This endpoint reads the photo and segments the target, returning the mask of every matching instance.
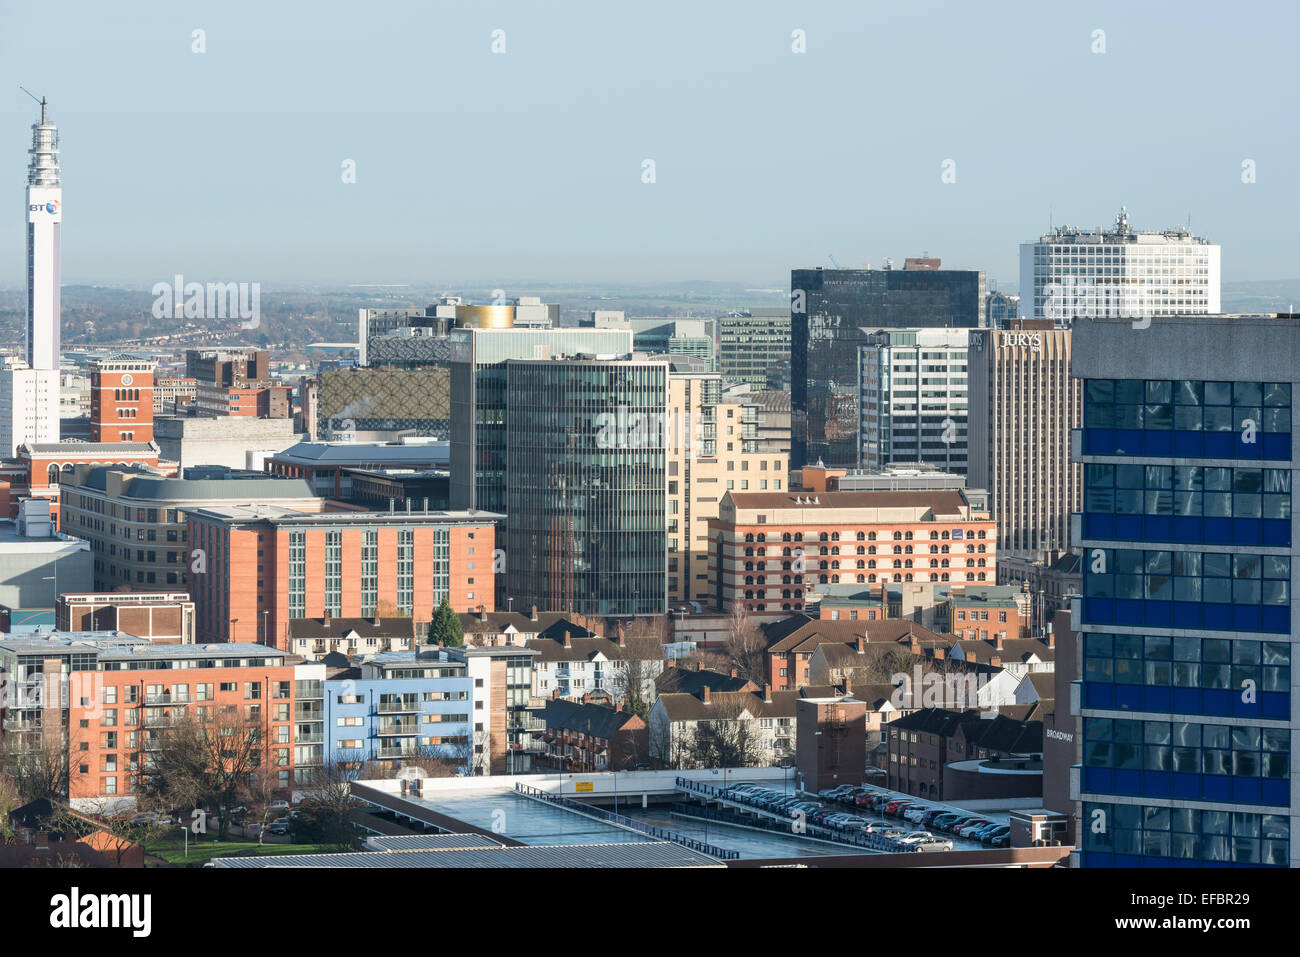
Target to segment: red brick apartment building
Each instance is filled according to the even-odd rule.
[[[160,746],[162,730],[168,722],[189,718],[216,728],[247,727],[259,743],[260,764],[276,789],[289,789],[293,782],[295,669],[281,652],[259,645],[164,645],[137,638],[108,637],[101,633],[75,633],[49,638],[10,637],[0,641],[0,668],[15,688],[4,716],[3,737],[15,747],[63,739],[69,751],[69,801],[83,808],[136,794],[149,751]]]
[[[710,583],[715,606],[726,612],[739,602],[749,613],[771,616],[797,611],[819,598],[820,586],[912,582],[996,582],[996,526],[986,512],[974,509],[961,490],[843,492],[725,493],[716,519],[710,520]]]
[[[494,558],[496,521],[503,516],[481,512],[340,512],[308,513],[273,505],[225,505],[190,510],[187,514],[189,544],[201,556],[201,568],[192,565],[188,582],[196,605],[198,641],[265,641],[278,648],[288,649],[289,621],[304,618],[363,618],[410,614],[421,635],[445,594],[455,612],[494,611]]]

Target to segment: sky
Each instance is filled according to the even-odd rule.
[[[358,283],[411,282],[455,283],[740,281],[787,287],[791,267],[873,264],[929,253],[954,268],[982,268],[1004,290],[1016,285],[1018,246],[1055,225],[1108,226],[1123,203],[1136,229],[1184,225],[1222,245],[1224,282],[1298,277],[1300,58],[1294,53],[1300,6],[1292,2],[893,3],[729,0],[458,2],[12,2],[0,2],[0,178],[13,192],[11,226],[0,230],[0,287],[25,282],[23,192],[35,105],[18,87],[47,96],[62,138],[64,282],[150,286],[159,280]],[[1254,183],[1242,182],[1245,161],[1254,161]]]

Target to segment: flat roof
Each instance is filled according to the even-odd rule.
[[[455,511],[431,511],[381,510],[309,512],[277,505],[249,504],[224,504],[187,509],[187,516],[194,518],[200,517],[231,523],[265,521],[280,525],[389,524],[431,523],[493,524],[506,518],[504,514],[477,510]]]
[[[219,858],[212,861],[213,866],[234,868],[333,867],[371,868],[418,868],[441,867],[468,868],[563,868],[726,867],[722,862],[667,841],[643,841],[631,843],[525,846],[485,846],[438,849],[368,851],[343,853]]]

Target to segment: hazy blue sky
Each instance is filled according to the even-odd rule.
[[[0,2],[0,170],[12,193],[10,226],[0,230],[0,285],[18,286],[25,276],[22,194],[34,106],[17,85],[48,95],[64,148],[64,281],[150,284],[179,272],[197,281],[587,281],[717,279],[788,285],[790,267],[900,260],[924,252],[1014,286],[1018,245],[1056,222],[1089,227],[1110,222],[1122,202],[1139,229],[1185,223],[1223,245],[1224,281],[1298,277],[1300,65],[1297,3],[1147,2],[1090,3],[646,2],[336,3]],[[791,53],[791,32],[806,30],[807,53]],[[506,54],[491,53],[492,30],[506,31]],[[206,54],[190,52],[195,28],[206,30]],[[343,160],[356,160],[357,183],[341,182]],[[657,183],[640,182],[645,158],[655,160]],[[1257,163],[1257,183],[1242,184],[1241,163]],[[956,160],[956,183],[940,182],[945,159]],[[1091,53],[1096,29],[1105,30],[1106,53]]]

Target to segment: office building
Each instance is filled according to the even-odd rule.
[[[625,329],[568,328],[543,330],[468,326],[455,328],[449,335],[451,350],[451,502],[453,509],[478,508],[498,512],[506,512],[506,361],[510,359],[543,359],[555,356],[626,356],[632,353],[632,331]]]
[[[359,365],[394,368],[419,368],[444,365],[450,360],[449,332],[456,328],[487,328],[548,329],[558,325],[560,317],[559,304],[543,303],[539,297],[523,296],[512,299],[500,298],[488,303],[473,303],[456,296],[443,296],[423,310],[360,309],[358,335]]]
[[[288,646],[290,620],[305,618],[411,617],[421,639],[444,598],[457,611],[494,608],[494,567],[495,525],[500,515],[423,511],[314,511],[286,503],[254,504],[214,504],[185,510],[190,548],[202,556],[202,567],[190,570],[190,591],[196,604],[198,641],[237,641],[259,636],[280,649]],[[271,484],[302,485],[301,479],[262,479]]]
[[[788,392],[790,387],[791,333],[791,311],[785,307],[752,307],[745,310],[733,311],[717,319],[718,369],[725,381],[731,383],[748,383],[756,389]]]
[[[1070,547],[1068,515],[1079,507],[1080,495],[1080,468],[1069,460],[1069,430],[1078,427],[1081,407],[1080,383],[1070,375],[1071,332],[1044,320],[1016,320],[1010,329],[972,333],[969,355],[969,485],[988,490],[1002,554],[1030,555],[1051,562]]]
[[[869,334],[859,349],[859,397],[860,423],[858,461],[864,468],[875,471],[895,462],[930,464],[949,472],[967,473],[968,359],[968,329],[919,329],[915,330],[881,330]]]
[[[664,614],[666,610],[665,575],[667,542],[668,364],[662,361],[551,359],[505,361],[504,423],[506,595],[523,604],[584,615],[625,616]],[[456,495],[456,445],[453,441],[452,495]]]
[[[1020,296],[994,291],[987,294],[985,300],[985,306],[988,328],[1004,328],[1011,319],[1019,318],[1019,306]]]
[[[592,311],[589,318],[581,324],[585,327],[615,329],[630,329],[633,333],[633,347],[635,351],[656,355],[691,356],[702,360],[705,364],[703,371],[716,371],[715,343],[716,339],[715,321],[711,319],[653,317],[626,317],[622,311],[608,310]]]
[[[60,419],[60,392],[58,371],[33,369],[22,358],[7,356],[0,360],[0,456],[12,457],[16,455],[19,447],[28,443],[50,443],[59,441]]]
[[[244,416],[256,418],[289,418],[289,387],[272,378],[269,368],[269,356],[266,350],[248,349],[236,351],[191,349],[186,351],[186,378],[195,379],[194,411],[203,416]]]
[[[984,272],[971,270],[889,269],[795,269],[791,277],[791,388],[793,428],[792,467],[823,460],[829,466],[851,466],[857,463],[860,416],[858,408],[858,349],[869,333],[879,329],[978,328],[986,326]]]
[[[728,612],[739,602],[748,613],[772,616],[803,610],[823,585],[919,582],[995,582],[997,543],[994,524],[985,513],[973,508],[961,490],[903,492],[824,492],[818,493],[726,492],[717,518],[709,522],[711,539],[710,582],[714,607]]]
[[[1297,463],[1293,418],[1300,317],[1209,315],[1154,318],[1149,328],[1135,329],[1129,319],[1076,318],[1072,368],[1084,391],[1082,428],[1074,434],[1072,454],[1085,475],[1082,510],[1075,518],[1082,555],[1083,597],[1074,601],[1074,628],[1079,634],[1072,710],[1078,717],[1071,790],[1080,815],[1078,863],[1085,867],[1297,867],[1300,849],[1292,838],[1300,773],[1293,758],[1298,724],[1294,665],[1296,545],[1292,492]]]
[[[1220,311],[1220,247],[1182,227],[1160,231],[1138,231],[1129,226],[1126,208],[1121,207],[1113,228],[1088,230],[1062,226],[1020,247],[1020,317],[1067,324],[1077,317],[1131,317],[1212,314]]]
[[[723,388],[723,402],[737,403],[747,408],[752,406],[755,410],[757,451],[767,453],[780,453],[788,456],[791,448],[791,409],[789,392],[754,388],[748,384],[739,384]],[[723,375],[724,386],[727,381]]]
[[[722,394],[720,375],[671,374],[669,378],[669,420],[673,427],[668,438],[668,602],[698,601],[709,603],[709,520],[717,517],[722,496],[729,490],[783,491],[787,480],[788,448],[780,452],[761,451],[758,437],[759,407],[746,396],[735,402]]]
[[[209,466],[221,466],[236,470],[246,468],[260,470],[266,459],[302,441],[306,437],[296,429],[294,418],[259,418],[243,415],[203,415],[160,416],[154,420],[154,436],[162,460],[176,463],[182,468]]]
[[[48,503],[41,499],[29,499],[19,504],[17,519],[0,521],[0,604],[10,609],[52,609],[61,591],[82,591],[91,587],[93,571],[91,552],[86,542],[57,531],[51,518]]]
[[[449,443],[429,440],[406,440],[399,442],[300,442],[267,459],[264,464],[269,474],[307,480],[318,495],[344,500],[352,500],[361,490],[353,484],[358,470],[411,470],[417,472],[446,468],[449,458]],[[377,505],[387,509],[387,497],[395,498],[401,506],[405,499],[415,496],[386,496]],[[422,496],[414,499],[414,505],[423,509],[433,505],[424,506]]]
[[[61,473],[61,528],[68,534],[89,541],[94,561],[94,586],[77,587],[76,591],[111,591],[119,587],[155,591],[161,586],[180,590],[191,584],[196,558],[188,539],[186,516],[189,509],[231,503],[273,503],[303,510],[321,510],[326,504],[305,481],[215,467],[186,469],[180,477],[169,477],[147,466],[103,466],[79,464]]]
[[[90,437],[91,443],[152,442],[154,437],[154,363],[152,359],[121,353],[94,362],[91,370]]]

